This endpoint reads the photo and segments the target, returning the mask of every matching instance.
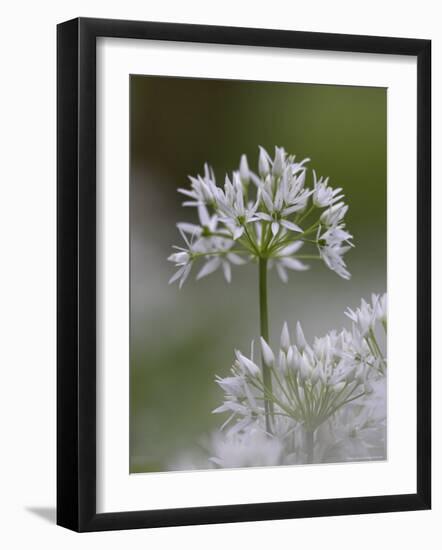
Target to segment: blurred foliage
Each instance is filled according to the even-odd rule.
[[[310,337],[346,323],[343,312],[347,305],[355,305],[363,295],[386,290],[386,173],[387,135],[386,89],[376,88],[138,76],[132,76],[130,81],[131,147],[131,254],[130,463],[132,472],[167,470],[178,460],[180,454],[198,444],[202,435],[219,425],[221,418],[210,413],[222,397],[214,381],[214,374],[227,375],[235,346],[246,351],[258,332],[257,283],[254,265],[234,270],[232,285],[226,286],[218,273],[197,283],[191,281],[181,290],[166,283],[174,270],[167,260],[172,244],[180,244],[175,224],[185,219],[194,219],[194,210],[181,207],[182,199],[175,189],[187,185],[187,175],[201,173],[205,161],[212,165],[219,180],[238,166],[240,154],[247,153],[251,167],[256,166],[259,144],[272,152],[276,144],[301,158],[309,157],[318,175],[329,176],[333,187],[343,187],[350,208],[346,224],[355,237],[356,248],[346,256],[353,276],[350,282],[344,281],[321,265],[314,265],[309,273],[292,274],[289,285],[284,285],[273,275],[270,280],[270,314],[272,333],[276,337],[285,318],[291,323],[301,320]]]

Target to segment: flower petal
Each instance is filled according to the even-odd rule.
[[[169,278],[168,284],[172,284],[173,283],[180,278],[184,271],[186,267],[187,266],[182,266],[174,273],[170,279]]]
[[[184,271],[181,277],[179,284],[179,288],[181,289],[189,274],[191,270],[192,264],[190,263],[185,266]]]
[[[287,268],[296,271],[304,271],[309,269],[309,266],[303,263],[297,259],[289,257],[281,259],[281,263],[282,265]]]
[[[286,271],[283,266],[279,263],[276,264],[276,269],[278,274],[280,278],[283,283],[287,283],[288,281],[288,276]]]
[[[281,223],[282,226],[289,230],[299,232],[303,232],[303,230],[298,226],[292,222],[288,221],[289,220],[282,219],[280,223]]]
[[[236,226],[233,231],[233,239],[236,240],[240,238],[243,235],[244,231],[244,227],[242,226]]]
[[[267,209],[271,212],[273,211],[273,202],[270,196],[265,189],[262,189],[261,195],[263,199],[265,205]]]
[[[199,226],[195,224],[184,222],[179,222],[177,225],[178,228],[187,233],[192,234],[201,234],[203,229]]]
[[[297,252],[303,245],[303,241],[299,240],[288,245],[281,250],[280,255],[280,256],[291,255]]]
[[[229,262],[228,261],[224,261],[223,260],[222,265],[224,276],[227,282],[230,283],[231,281],[231,266]]]
[[[207,261],[199,272],[196,278],[198,280],[212,273],[217,270],[221,263],[221,261],[219,257],[215,257],[213,258],[212,258]]]
[[[261,212],[257,212],[256,215],[256,217],[265,221],[267,221],[271,222],[273,219],[269,214]]]
[[[243,265],[246,263],[247,263],[245,259],[234,253],[231,252],[227,254],[227,258],[232,264],[237,265]]]

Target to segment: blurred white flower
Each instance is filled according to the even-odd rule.
[[[352,405],[339,411],[335,417],[320,427],[317,434],[317,450],[318,458],[323,462],[339,462],[369,460],[386,460],[386,435],[385,416],[380,417],[369,404]]]
[[[377,320],[384,324],[387,322],[387,295],[386,293],[382,295],[372,294],[372,305],[374,312],[374,314]]]
[[[353,321],[354,332],[359,333],[373,355],[373,361],[376,365],[379,371],[384,372],[387,366],[386,353],[382,349],[382,344],[379,338],[381,331],[378,327],[382,326],[385,334],[387,330],[387,294],[381,296],[373,293],[371,304],[362,299],[359,307],[353,309],[347,308],[345,314]]]
[[[373,330],[375,325],[376,319],[376,310],[363,299],[361,299],[361,304],[357,309],[353,310],[349,308],[345,311],[345,315],[349,317],[358,328],[362,336],[366,336],[370,330]]]
[[[217,432],[213,435],[212,440],[211,451],[214,455],[209,459],[217,466],[223,468],[232,468],[274,466],[282,464],[283,454],[283,446],[279,440],[275,437],[270,437],[259,429],[253,428],[246,433],[240,434],[226,434],[221,432]]]
[[[374,346],[370,335],[363,336],[354,322],[351,331],[344,329],[339,332],[333,330],[309,344],[298,321],[294,335],[290,334],[287,323],[282,327],[279,350],[274,350],[264,338],[260,339],[264,365],[271,371],[272,385],[266,385],[260,369],[253,359],[253,346],[250,360],[238,351],[229,376],[225,378],[217,377],[216,381],[225,394],[224,403],[213,412],[230,414],[223,426],[228,434],[247,434],[254,430],[268,431],[266,421],[265,398],[273,402],[274,412],[272,434],[282,442],[284,449],[283,463],[298,463],[308,461],[334,460],[342,454],[344,460],[383,456],[385,443],[385,371],[378,368],[379,361],[385,361],[379,348]],[[309,452],[306,447],[307,433],[312,434],[313,450]],[[373,295],[373,304],[378,304],[380,297]]]
[[[219,408],[214,412],[223,412],[229,410],[235,418],[258,416],[264,412],[263,407],[256,407],[260,404],[259,393],[271,400],[274,404],[276,413],[287,415],[307,428],[313,431],[338,409],[365,394],[364,385],[369,377],[370,364],[361,362],[358,357],[352,356],[352,348],[348,340],[352,336],[347,330],[343,335],[332,331],[324,337],[315,339],[312,347],[306,342],[301,328],[298,323],[296,339],[301,345],[291,344],[287,326],[282,327],[281,340],[285,344],[275,353],[262,337],[261,346],[265,366],[270,369],[273,379],[272,388],[265,386],[258,366],[252,361],[237,352],[237,358],[232,368],[232,376],[228,377],[226,382],[221,377],[216,380],[224,390],[228,390],[223,408]],[[238,389],[234,392],[229,390],[232,386]],[[238,382],[234,384],[234,378],[238,378]],[[237,392],[240,387],[242,393]]]

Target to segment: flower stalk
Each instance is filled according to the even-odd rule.
[[[259,293],[260,315],[260,330],[262,338],[268,343],[269,339],[268,309],[267,288],[267,259],[260,257],[259,260]],[[274,411],[273,402],[269,399],[266,396],[264,400],[266,424],[266,430],[270,435],[272,431],[273,415]],[[270,369],[264,359],[264,355],[262,352],[261,357],[264,387],[267,389],[268,393],[272,393],[272,378]]]
[[[313,464],[314,462],[314,431],[309,430],[305,430],[305,441],[306,463],[309,464]]]

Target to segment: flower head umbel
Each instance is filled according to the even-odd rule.
[[[309,159],[297,160],[294,155],[290,155],[281,147],[276,147],[274,157],[270,156],[264,148],[260,147],[257,172],[251,171],[246,155],[241,156],[239,168],[230,175],[226,175],[222,186],[217,184],[213,169],[205,163],[203,175],[190,176],[190,188],[180,188],[179,192],[187,196],[183,205],[198,209],[199,223],[179,223],[178,228],[186,234],[185,247],[177,248],[184,254],[174,253],[168,259],[176,264],[177,271],[170,281],[178,280],[181,286],[186,279],[194,261],[204,261],[203,268],[198,272],[197,279],[221,268],[227,281],[231,280],[231,265],[240,265],[255,260],[265,262],[268,270],[274,265],[282,281],[288,281],[288,271],[305,271],[309,266],[304,260],[322,259],[329,268],[345,279],[351,277],[342,256],[350,249],[352,236],[345,228],[344,216],[349,208],[343,201],[342,188],[332,188],[329,184],[329,179],[319,178],[313,170],[313,187],[306,185]]]
[[[297,432],[314,434],[325,422],[329,426],[335,426],[338,413],[342,421],[335,429],[340,432],[339,438],[355,433],[356,427],[363,436],[373,434],[372,427],[379,428],[368,421],[369,409],[377,408],[374,389],[380,378],[385,375],[386,360],[380,344],[374,333],[382,318],[380,313],[374,316],[370,315],[370,324],[374,323],[372,333],[360,332],[359,317],[352,317],[352,330],[332,331],[310,343],[306,339],[301,326],[298,322],[292,334],[285,322],[282,330],[278,349],[271,348],[265,339],[260,339],[263,362],[271,372],[272,384],[266,383],[261,370],[253,359],[253,346],[250,358],[243,356],[238,350],[230,375],[226,378],[217,377],[216,381],[225,394],[224,403],[213,412],[218,413],[228,412],[229,416],[223,426],[229,434],[239,434],[258,429],[266,431],[264,400],[269,399],[274,405],[274,419],[272,434],[290,442],[293,447],[292,435]],[[359,417],[347,431],[342,424],[350,422],[348,409],[355,406],[359,407],[354,416]],[[374,294],[370,313],[376,311],[376,305],[386,300]],[[364,448],[367,441],[358,440],[357,445]],[[321,450],[318,439],[318,456],[326,450]],[[302,442],[298,441],[299,447],[302,453]],[[351,438],[347,445],[354,444]]]

